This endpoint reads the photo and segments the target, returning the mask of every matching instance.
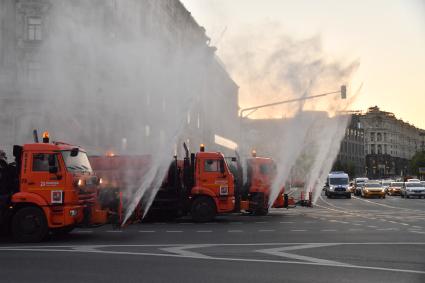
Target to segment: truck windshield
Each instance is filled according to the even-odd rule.
[[[348,185],[348,178],[329,178],[329,181],[330,185]]]
[[[92,172],[92,169],[86,153],[80,150],[77,156],[71,156],[71,151],[61,151],[66,166],[68,171],[73,172]]]

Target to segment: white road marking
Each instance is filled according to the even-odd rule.
[[[267,249],[255,250],[258,252],[269,254],[276,256],[305,261],[310,262],[336,266],[347,265],[347,264],[334,261],[317,258],[288,253],[286,251],[294,251],[303,249],[307,249],[323,247],[333,246],[336,244],[328,244],[322,243],[324,244],[305,244],[293,246],[282,247]]]
[[[412,228],[422,229],[424,227],[418,226],[412,226]]]
[[[120,230],[109,230],[105,232],[109,233],[121,233],[124,231]]]
[[[425,234],[425,232],[423,231],[421,231],[409,230],[409,232],[421,234]]]
[[[266,230],[268,229],[260,229],[262,230],[258,230],[258,232],[275,232],[275,230],[271,229]]]
[[[166,230],[167,233],[180,233],[184,231],[178,230]]]
[[[146,253],[131,252],[104,250],[88,250],[83,252],[113,255],[123,255],[146,256],[168,257],[179,258],[189,258],[222,261],[266,263],[287,264],[304,265],[317,266],[325,266],[333,268],[347,268],[369,270],[375,270],[391,272],[395,272],[419,274],[425,274],[425,271],[379,267],[348,265],[342,265],[336,266],[332,264],[309,262],[282,260],[257,259],[243,258],[210,257],[198,257],[184,256],[177,254]],[[54,252],[59,252],[82,253],[81,250],[69,249],[77,246],[62,246],[50,247],[53,249],[46,249],[47,246],[43,246],[45,249],[26,247],[23,246],[19,247],[2,247],[0,250],[9,251]],[[396,244],[424,245],[425,243],[399,243],[337,243],[341,245],[352,244],[360,245],[365,244],[380,244],[391,245]],[[170,246],[172,247],[176,245],[105,245],[101,247],[118,247],[122,246],[129,247],[135,247],[152,246],[159,247]],[[223,245],[238,246],[242,245],[244,246],[275,245],[278,243],[266,243],[262,244],[225,244]],[[293,245],[298,245],[301,243],[292,243]],[[291,243],[280,243],[286,245],[291,244]],[[214,244],[211,246],[215,246],[218,244]]]
[[[269,222],[266,221],[258,221],[254,223],[258,224],[264,224]]]
[[[78,231],[73,231],[73,233],[93,233],[93,231],[91,230],[76,230]]]
[[[213,231],[211,230],[199,230],[195,232],[199,233],[210,233]]]
[[[233,233],[240,233],[244,231],[240,230],[229,230],[226,232]]]
[[[282,222],[279,223],[281,224],[292,224],[295,222],[284,221]]]
[[[357,223],[353,223],[353,225],[358,226],[362,226],[364,224]]]
[[[212,257],[203,254],[191,251],[186,250],[188,249],[208,247],[212,245],[204,244],[196,244],[192,245],[187,245],[172,247],[163,248],[159,249],[161,250],[179,255],[183,257],[198,258],[210,258]]]
[[[398,209],[402,210],[411,211],[415,211],[417,212],[422,210],[411,209],[399,207],[389,205],[375,202],[368,200],[356,197],[353,196],[353,198],[357,200],[366,202],[377,205],[385,207]]]
[[[372,228],[376,228],[378,227],[373,225],[369,225],[367,227]]]
[[[296,229],[294,230],[289,230],[292,232],[304,232],[308,230],[300,229]]]
[[[334,229],[323,229],[320,231],[327,232],[335,232],[338,230]]]
[[[157,231],[151,230],[141,230],[137,232],[141,233],[154,233]]]

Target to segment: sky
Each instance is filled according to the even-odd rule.
[[[267,45],[274,45],[272,37],[283,34],[297,40],[316,38],[320,40],[322,51],[327,60],[339,62],[343,64],[358,61],[359,66],[348,84],[352,95],[360,88],[350,109],[366,111],[368,107],[378,105],[382,110],[393,112],[397,117],[425,130],[425,0],[364,0],[354,1],[322,0],[318,1],[308,0],[291,1],[287,0],[181,0],[199,24],[205,27],[207,35],[211,38],[211,45],[218,47],[217,54],[227,67],[238,53],[251,45],[259,45],[258,52],[267,52],[271,50]],[[242,94],[250,87],[237,80],[238,74],[232,69],[230,73],[240,87]],[[240,105],[249,107],[250,101],[240,99]],[[251,33],[250,42],[240,40]],[[229,53],[233,49],[238,52]],[[268,34],[270,40],[266,39]]]

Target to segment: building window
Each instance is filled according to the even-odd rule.
[[[28,83],[35,85],[39,84],[41,80],[40,77],[40,72],[41,68],[39,62],[33,61],[29,61],[27,67],[27,77]]]
[[[377,148],[378,154],[382,154],[382,145],[380,144],[376,146],[378,147]]]
[[[370,141],[375,141],[375,134],[376,133],[372,132],[370,134]]]
[[[38,41],[42,40],[42,22],[41,18],[31,17],[27,19],[27,32],[28,40],[33,41]]]
[[[381,133],[377,133],[377,140],[378,142],[382,141],[382,134]]]
[[[376,150],[375,152],[375,144],[371,144],[371,154],[375,154]]]

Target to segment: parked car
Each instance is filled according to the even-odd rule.
[[[363,186],[369,179],[364,177],[362,178],[355,178],[354,181],[354,195],[359,196],[361,195],[361,190]]]
[[[391,182],[391,183],[387,190],[387,194],[392,196],[396,195],[400,195],[401,188],[403,187],[404,183],[405,182]]]
[[[425,197],[425,186],[420,182],[405,182],[403,188],[402,186],[400,194],[402,198],[418,197],[419,198]]]
[[[414,179],[410,178],[412,179],[407,179],[407,182],[420,182],[420,180],[415,178]]]
[[[361,196],[365,198],[372,197],[386,198],[385,197],[386,195],[385,190],[382,185],[378,182],[367,182],[362,188],[361,192]]]
[[[388,193],[388,188],[393,180],[382,180],[381,183],[384,188],[386,193]]]

